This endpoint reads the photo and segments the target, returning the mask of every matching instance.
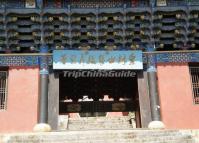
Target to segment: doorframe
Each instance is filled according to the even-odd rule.
[[[139,103],[139,107],[141,126],[143,128],[147,128],[149,123],[152,121],[151,114],[150,100],[149,93],[148,83],[147,72],[145,71],[138,71],[137,74],[137,83],[138,89]],[[52,71],[49,75],[49,85],[48,104],[48,122],[51,126],[53,130],[57,130],[58,129],[58,125],[59,107],[59,72]]]
[[[51,126],[52,130],[56,130],[58,129],[58,125],[59,109],[59,73],[57,72],[52,71],[51,73],[50,71],[49,78],[49,84],[48,101],[48,124]]]
[[[147,72],[145,71],[141,71],[137,72],[137,81],[138,87],[139,103],[140,113],[141,123],[141,127],[144,128],[148,128],[148,124],[152,121],[151,112],[150,99],[149,92],[148,81]]]

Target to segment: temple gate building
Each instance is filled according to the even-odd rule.
[[[87,127],[75,127],[75,121],[78,126],[78,120],[88,125],[93,120],[102,120],[100,126],[90,125],[90,128],[117,128],[116,123],[121,129],[128,127],[122,124],[126,121],[130,123],[132,128],[153,128],[154,122],[168,129],[194,129],[199,128],[199,17],[199,2],[194,0],[77,0],[0,0],[0,132],[21,132],[32,131],[34,127],[41,124],[50,126],[54,130],[83,129]],[[114,126],[109,126],[111,122],[116,122]]]

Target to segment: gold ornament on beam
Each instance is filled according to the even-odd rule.
[[[160,35],[162,33],[161,30],[159,30],[155,33],[158,35]]]
[[[31,15],[31,19],[30,17],[31,21],[35,22],[36,21],[36,17],[32,16]]]
[[[106,32],[104,32],[103,36],[107,36],[108,33]]]
[[[134,32],[130,32],[130,35],[133,36],[134,36]]]
[[[81,18],[79,17],[77,17],[77,19],[76,17],[74,21],[76,22],[80,22]]]
[[[85,51],[90,49],[91,48],[90,45],[85,46],[87,45],[82,45],[78,47],[79,49],[84,50],[85,50]]]
[[[160,48],[164,48],[164,44],[160,44]]]
[[[191,45],[192,48],[195,48],[196,46],[195,42],[194,44],[193,42]]]
[[[32,46],[30,48],[31,51],[35,50],[35,48],[36,47]]]
[[[64,19],[61,15],[59,18],[59,21],[64,21]]]
[[[54,32],[51,32],[49,36],[52,37],[54,36]]]
[[[177,44],[174,43],[173,46],[173,48],[177,48]]]
[[[136,47],[133,43],[131,46],[131,49],[135,50],[136,48]]]
[[[87,32],[87,36],[92,36],[91,32]]]
[[[105,48],[107,50],[113,50],[117,48],[115,45],[106,45]]]
[[[141,35],[144,35],[145,33],[142,29],[140,32]]]
[[[113,35],[116,36],[117,36],[117,32],[113,32]]]
[[[131,20],[135,20],[135,16],[131,16],[130,18]]]
[[[18,51],[22,50],[21,49],[21,47],[17,46],[16,49]]]
[[[176,14],[176,18],[179,19],[181,18],[181,14]]]
[[[103,21],[107,21],[108,19],[108,17],[103,17]]]
[[[76,36],[80,36],[82,34],[79,32],[77,32],[73,35]]]
[[[16,31],[13,35],[14,37],[18,37],[19,35],[18,31],[17,33]]]
[[[51,22],[55,19],[53,17],[49,17],[48,20],[49,21]]]
[[[162,19],[163,17],[162,13],[161,15],[160,13],[158,16],[158,19]]]
[[[60,36],[64,37],[64,32],[62,32],[61,31]]]
[[[16,17],[12,17],[11,20],[13,22],[15,22],[19,19]]]
[[[177,30],[176,28],[175,33],[176,34],[180,34],[180,30]]]
[[[145,19],[145,15],[141,15],[141,20],[144,20]]]
[[[86,17],[87,22],[88,21],[91,21],[91,17]]]
[[[37,33],[35,32],[32,33],[33,36],[37,36]]]
[[[194,14],[193,16],[196,20],[198,18],[198,14]]]
[[[60,46],[58,45],[57,44],[55,48],[57,49],[60,49]]]
[[[113,20],[117,21],[119,18],[120,17],[115,16],[114,15]]]
[[[197,32],[196,29],[194,29],[190,32],[193,34],[195,34]]]
[[[140,46],[137,44],[135,45],[136,49],[139,49]]]

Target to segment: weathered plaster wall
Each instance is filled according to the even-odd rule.
[[[167,128],[190,128],[195,129],[199,128],[199,105],[194,105],[193,102],[192,90],[190,77],[188,64],[159,64],[157,67],[158,82],[159,94],[160,98],[161,110],[162,119],[165,124]]]
[[[37,122],[38,96],[39,71],[40,70],[36,67],[29,68],[25,67],[15,68],[17,67],[11,67],[9,68],[8,87],[8,95],[7,110],[5,111],[0,111],[0,132],[19,132],[32,131],[33,127],[36,123]]]

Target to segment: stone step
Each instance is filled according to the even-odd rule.
[[[120,120],[125,120],[131,118],[128,116],[111,116],[107,117],[82,117],[78,118],[81,119],[84,120],[82,119],[93,120],[100,120],[106,118],[108,121],[109,119],[112,120],[116,119],[114,120],[122,119]],[[75,118],[69,118],[73,120],[73,119],[77,119]]]
[[[130,121],[131,120],[121,121],[110,121],[112,120],[108,121],[105,120],[101,121],[73,121],[69,120],[69,123],[79,124],[80,123],[93,123],[91,124],[100,123],[128,123],[129,125]]]
[[[90,124],[88,123],[92,124],[103,123],[119,123],[117,124],[122,123],[128,124],[131,122],[129,121],[128,121],[123,122],[125,121],[121,122],[117,121],[119,122],[115,121],[103,121],[97,122],[99,121],[90,122],[88,121],[84,122],[80,121],[76,121],[74,122],[69,120],[69,123],[78,124],[82,123],[86,123]]]
[[[126,116],[122,116],[124,117],[85,117],[76,119],[70,118],[69,117],[68,124],[68,129],[71,130],[77,130],[94,129],[132,129],[133,127],[133,126],[130,121],[130,117]]]
[[[118,120],[106,120],[94,121],[86,120],[88,121],[82,120],[70,120],[69,118],[69,122],[72,123],[103,123],[107,122],[118,123],[129,123],[130,122],[130,118],[129,120],[122,121]]]
[[[8,134],[0,135],[0,143],[197,143],[193,137],[195,137],[190,133],[192,132],[183,132],[176,130],[145,130],[141,129],[143,130],[101,130],[73,131],[54,132],[44,133],[30,133],[12,134]]]

